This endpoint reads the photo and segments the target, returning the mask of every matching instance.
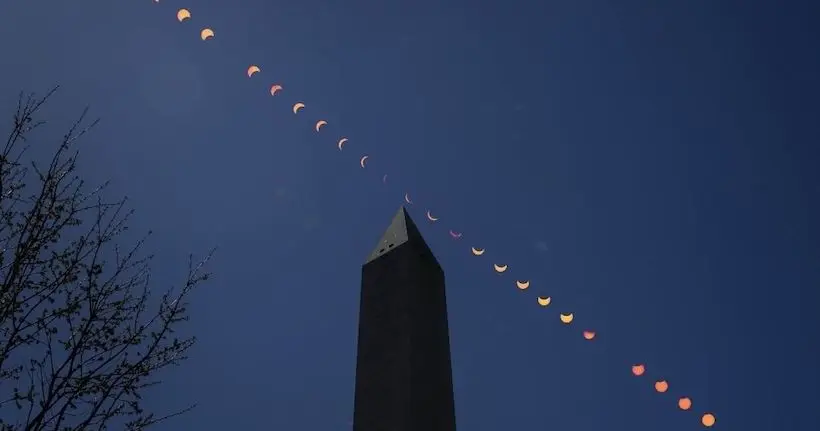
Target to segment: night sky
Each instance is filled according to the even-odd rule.
[[[195,294],[185,332],[200,337],[188,363],[166,375],[166,384],[148,395],[150,405],[165,412],[197,401],[200,407],[155,429],[349,430],[352,417],[360,269],[408,192],[415,203],[408,208],[446,272],[458,427],[462,430],[671,431],[698,430],[702,412],[716,413],[715,430],[816,430],[820,421],[818,291],[820,284],[820,177],[818,173],[820,5],[815,3],[699,0],[671,2],[628,1],[304,0],[119,0],[4,0],[0,9],[0,117],[6,134],[19,90],[44,92],[57,83],[62,87],[44,113],[49,120],[31,156],[45,156],[86,104],[102,123],[81,145],[81,171],[91,183],[112,179],[111,198],[127,194],[136,210],[131,239],[152,228],[157,290],[183,281],[187,254],[220,247],[210,267],[216,277]],[[675,400],[685,394],[695,401],[691,412],[678,411]],[[668,394],[656,394],[652,383],[661,377],[671,383]],[[181,6],[191,10],[192,19],[179,24],[175,14]],[[217,35],[204,43],[198,38],[202,27],[212,27]],[[576,318],[571,325],[560,324],[557,313],[572,311]],[[646,363],[645,376],[631,376],[632,363]],[[538,294],[554,298],[548,309],[535,304]],[[516,290],[515,279],[532,280],[528,291]],[[244,71],[253,63],[263,69],[249,80]],[[598,332],[594,342],[580,337],[587,327]],[[509,264],[506,274],[493,273],[492,263]],[[334,145],[342,135],[351,139],[341,153]],[[296,116],[289,109],[299,100],[308,106]],[[312,129],[319,118],[330,122],[319,134]],[[268,88],[281,83],[285,90],[271,98]],[[423,215],[428,208],[441,220],[431,224]],[[471,256],[470,246],[487,248],[482,257]],[[365,170],[357,164],[363,154],[371,155]],[[458,241],[449,236],[449,228],[464,233]]]

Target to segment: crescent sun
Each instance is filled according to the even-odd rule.
[[[560,317],[560,321],[565,324],[568,324],[572,322],[574,318],[574,314],[573,313],[569,313],[565,314],[562,313],[558,316]]]
[[[483,249],[472,247],[471,246],[471,251],[473,255],[478,256],[482,256],[480,255],[484,254],[485,250]]]
[[[316,124],[315,127],[315,131],[318,132],[320,131],[323,126],[327,125],[327,121],[323,120],[319,120]]]
[[[364,155],[360,160],[360,166],[363,168],[365,168],[366,162],[369,157],[368,155]]]
[[[189,10],[182,8],[177,13],[177,18],[179,22],[183,22],[185,20],[190,18],[191,14]]]
[[[493,266],[495,271],[498,273],[502,273],[506,271],[508,269],[508,265],[505,264],[505,265],[494,264]]]
[[[204,41],[213,37],[214,37],[215,34],[213,30],[209,28],[204,28],[201,32],[200,36],[203,41]]]
[[[427,219],[434,222],[438,220],[440,219],[433,216],[432,215],[430,210],[429,209],[426,213]]]
[[[454,239],[458,239],[461,238],[462,234],[463,233],[452,231],[454,230],[450,230],[449,232],[450,236]]]
[[[389,175],[385,174],[384,173],[382,180],[383,184],[386,184],[387,182],[387,176]]]
[[[406,193],[404,197],[405,202],[408,204],[412,204],[413,203],[409,196],[409,193]]]
[[[283,88],[282,86],[278,84],[275,84],[271,86],[270,91],[271,96],[275,96],[275,94],[279,91],[283,90]]]
[[[530,281],[516,281],[516,285],[518,289],[522,290],[526,290],[530,285]]]
[[[294,104],[292,110],[294,114],[298,114],[299,111],[305,107],[305,104],[301,102],[298,102]]]
[[[337,146],[340,151],[342,150],[344,145],[348,140],[348,138],[342,138],[338,141]]]
[[[547,307],[551,302],[551,297],[547,297],[539,296],[537,299],[538,304],[543,307]]]
[[[260,72],[261,70],[258,66],[254,65],[252,65],[248,67],[247,71],[247,75],[249,78],[253,76],[256,73]]]

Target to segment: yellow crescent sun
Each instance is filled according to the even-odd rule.
[[[471,251],[473,255],[477,256],[481,256],[485,251],[484,249],[474,248],[476,247],[471,247]]]
[[[247,75],[249,78],[253,76],[256,73],[260,72],[261,70],[258,66],[254,65],[252,65],[248,67],[247,71]]]
[[[299,102],[295,104],[294,103],[292,110],[294,114],[296,114],[302,109],[306,106],[304,105],[306,104]]]
[[[526,290],[530,285],[530,281],[516,281],[516,285],[518,289],[522,290]]]
[[[404,197],[405,202],[408,204],[412,204],[413,203],[409,196],[409,193],[406,193]]]
[[[338,141],[337,146],[340,151],[342,150],[344,145],[348,140],[348,138],[342,138]]]
[[[562,313],[558,316],[560,316],[560,321],[565,324],[568,324],[572,322],[574,318],[574,314],[573,313],[569,313],[565,314]]]
[[[271,96],[275,96],[275,94],[279,91],[283,90],[283,88],[282,86],[278,84],[275,84],[271,86],[270,92]]]
[[[368,155],[364,155],[366,156],[362,156],[362,157],[360,160],[360,166],[363,168],[365,168],[366,162],[369,157]]]
[[[538,304],[543,307],[547,307],[551,302],[551,297],[547,297],[539,296],[537,299]]]
[[[178,10],[177,14],[177,18],[179,22],[183,22],[185,20],[190,18],[191,14],[189,10],[183,8]]]
[[[438,220],[440,220],[432,215],[429,209],[426,213],[427,219],[434,222]]]
[[[315,128],[316,132],[319,132],[322,127],[326,125],[327,125],[327,121],[323,120],[320,120],[316,123]]]
[[[501,273],[505,272],[508,268],[508,265],[505,265],[493,264],[494,269],[497,273]]]
[[[203,41],[204,41],[210,38],[214,37],[215,34],[213,30],[209,28],[204,28],[201,32],[200,36]]]

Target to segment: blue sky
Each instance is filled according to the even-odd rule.
[[[216,277],[194,297],[188,332],[200,338],[188,364],[168,375],[166,385],[150,395],[151,405],[168,410],[198,401],[200,408],[157,429],[336,430],[351,429],[360,267],[408,191],[416,203],[409,208],[447,275],[458,426],[465,431],[532,429],[670,431],[699,429],[699,413],[715,411],[718,429],[816,429],[818,421],[818,290],[820,259],[818,151],[817,4],[792,2],[691,1],[662,5],[636,1],[368,1],[150,0],[61,2],[44,0],[6,3],[0,9],[0,52],[4,54],[0,114],[8,119],[20,89],[44,91],[58,82],[63,88],[48,109],[48,132],[57,137],[87,103],[102,122],[84,144],[82,170],[91,182],[113,179],[112,193],[127,194],[138,211],[133,231],[155,230],[156,282],[162,288],[181,281],[187,253],[220,247],[211,268]],[[693,412],[679,412],[674,405],[681,394],[694,399]],[[659,377],[670,381],[669,394],[655,394],[651,382]],[[647,376],[633,378],[628,368],[635,362],[647,363]],[[559,324],[559,311],[574,311],[577,320],[569,327]],[[204,43],[197,38],[202,27],[213,27],[217,37]],[[181,24],[174,18],[179,7],[190,8],[193,18]],[[534,301],[541,294],[553,296],[553,306],[541,310]],[[591,344],[580,337],[583,328],[595,328],[599,337]],[[511,265],[503,277],[491,272],[492,262]],[[515,278],[533,281],[525,293],[514,288]],[[277,82],[286,88],[273,99],[266,91]],[[308,105],[297,117],[289,109],[296,100]],[[248,80],[245,69],[257,63],[263,71]],[[319,135],[311,129],[317,119],[330,121]],[[422,218],[428,208],[441,219],[433,225]],[[480,259],[469,254],[470,245],[488,249]],[[344,152],[334,148],[340,136],[351,138]],[[367,169],[357,166],[362,154],[371,155]],[[460,241],[449,238],[448,229],[464,232]]]

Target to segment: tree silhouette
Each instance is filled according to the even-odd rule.
[[[34,117],[58,88],[54,88],[43,97],[20,94],[11,132],[0,155],[0,430],[100,430],[112,428],[139,430],[195,407],[160,416],[144,410],[141,400],[145,389],[161,383],[156,373],[182,362],[196,338],[177,338],[173,330],[188,319],[185,300],[194,288],[209,275],[202,270],[211,253],[197,263],[190,257],[187,280],[177,289],[169,289],[159,296],[150,294],[150,256],[141,256],[141,249],[150,232],[127,249],[117,244],[133,211],[126,208],[126,198],[108,203],[102,195],[107,183],[89,190],[77,174],[75,143],[98,122],[86,123],[87,108],[64,136],[47,166],[22,163],[32,131],[45,123]]]

